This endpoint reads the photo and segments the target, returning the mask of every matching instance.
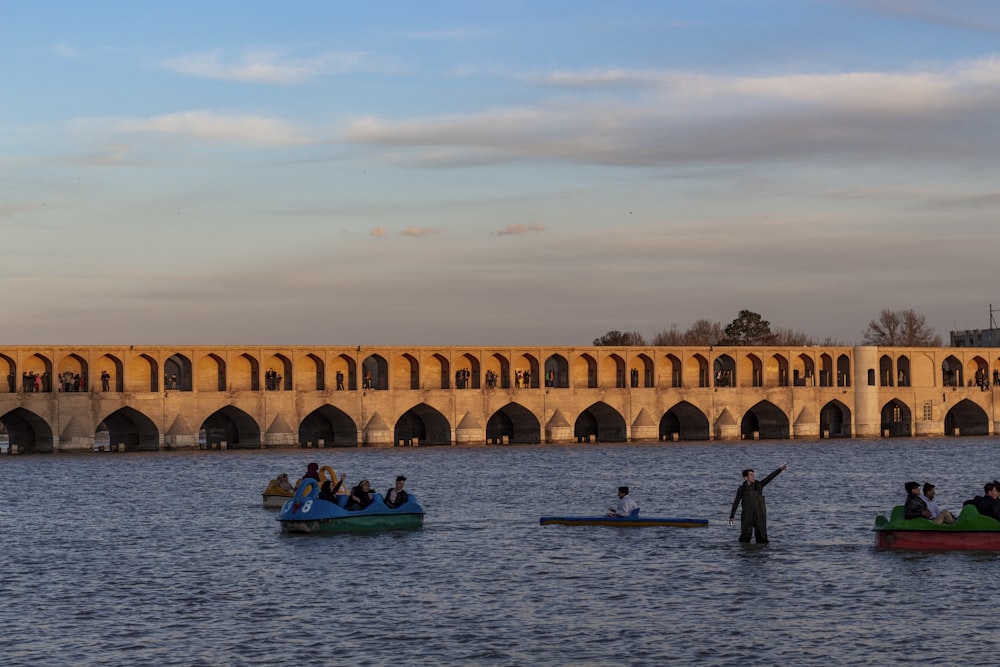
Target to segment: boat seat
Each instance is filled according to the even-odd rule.
[[[633,510],[629,513],[629,518],[633,518],[638,517],[640,509],[641,508],[637,508]]]

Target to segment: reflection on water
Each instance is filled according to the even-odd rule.
[[[873,549],[873,517],[901,501],[906,479],[936,482],[940,504],[954,510],[997,474],[992,439],[893,441],[709,443],[267,452],[214,452],[3,457],[0,502],[3,566],[0,582],[0,661],[5,665],[108,665],[380,664],[573,665],[747,664],[890,664],[934,660],[948,664],[983,664],[996,646],[992,625],[999,555],[991,553],[900,553]],[[422,531],[370,535],[282,536],[273,511],[261,509],[259,493],[271,477],[284,470],[296,478],[313,459],[346,473],[350,483],[365,477],[383,492],[401,472],[428,513]],[[603,513],[622,483],[630,486],[645,514],[708,518],[709,527],[627,529],[537,525],[541,515]],[[787,461],[791,466],[766,488],[771,544],[764,549],[741,545],[725,521],[744,466],[765,474]]]

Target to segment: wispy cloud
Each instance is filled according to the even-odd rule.
[[[510,224],[496,234],[499,236],[512,235],[520,235],[528,233],[544,231],[545,227],[541,224],[528,225],[522,224]]]
[[[370,230],[370,235],[376,237],[385,237],[387,234],[387,230],[382,226],[378,226]]]
[[[436,234],[437,230],[430,228],[415,226],[409,226],[401,232],[402,235],[410,237],[419,237]]]
[[[290,84],[301,83],[325,74],[340,74],[358,69],[366,57],[365,52],[327,52],[309,57],[295,57],[281,51],[260,51],[248,53],[237,59],[225,59],[221,51],[170,58],[166,63],[167,68],[185,75],[242,82],[276,84]]]
[[[495,163],[520,160],[549,160],[620,166],[665,166],[801,159],[911,160],[916,156],[984,159],[1000,148],[1000,121],[988,111],[1000,104],[1000,59],[990,56],[940,69],[905,72],[854,72],[835,74],[795,74],[761,77],[723,77],[677,72],[610,70],[555,73],[540,83],[560,93],[531,105],[480,111],[468,114],[392,120],[372,116],[361,118],[348,125],[344,134],[349,141],[388,148],[383,157],[396,163],[428,166]],[[609,94],[610,89],[622,86],[633,88],[626,95]]]
[[[289,122],[263,116],[241,115],[223,115],[207,110],[199,110],[168,114],[145,119],[128,119],[117,122],[117,129],[126,132],[161,133],[181,135],[208,141],[233,142],[272,145],[294,145],[306,142]]]

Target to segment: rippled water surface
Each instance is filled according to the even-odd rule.
[[[900,553],[873,549],[873,516],[901,502],[905,480],[935,481],[942,506],[955,509],[999,474],[996,439],[902,440],[392,449],[27,456],[0,458],[0,662],[4,665],[421,665],[900,664],[904,663],[995,664],[999,553]],[[345,473],[352,483],[366,476],[380,492],[401,472],[427,512],[424,529],[415,532],[329,536],[282,536],[273,511],[261,508],[259,492],[278,471],[298,477],[311,459]],[[790,467],[767,487],[770,546],[743,547],[725,521],[744,466],[766,474],[786,461]],[[707,529],[538,526],[538,516],[599,514],[613,503],[618,484],[629,484],[645,515],[709,518]]]

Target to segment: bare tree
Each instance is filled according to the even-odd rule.
[[[878,346],[927,347],[938,347],[942,346],[942,340],[926,322],[926,317],[911,309],[896,311],[883,309],[877,320],[872,320],[863,334],[865,343]]]
[[[629,332],[622,332],[615,329],[592,341],[594,346],[646,346],[645,338],[639,333],[635,331]]]
[[[679,331],[676,324],[673,324],[669,330],[662,330],[654,335],[652,339],[651,344],[655,346],[681,346],[685,344],[685,333]]]
[[[787,328],[777,328],[772,331],[773,337],[771,344],[781,346],[797,347],[815,345],[814,341],[807,333]]]
[[[699,319],[684,333],[684,344],[689,345],[693,345],[712,346],[718,344],[723,337],[721,325],[717,322],[713,322],[707,319]]]

